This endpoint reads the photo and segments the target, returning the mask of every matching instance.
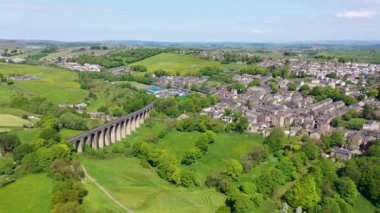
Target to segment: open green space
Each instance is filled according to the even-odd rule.
[[[0,126],[7,127],[22,127],[24,125],[31,125],[33,124],[29,121],[13,115],[9,114],[0,114]]]
[[[5,107],[0,107],[0,114],[9,114],[20,117],[24,115],[30,115],[30,113],[20,109],[17,109]]]
[[[380,63],[380,51],[378,50],[353,50],[349,51],[324,51],[318,54],[326,57],[328,56],[336,58],[342,57],[348,60],[353,59],[356,61],[370,63]]]
[[[10,64],[0,64],[0,73],[1,73],[7,76],[11,74],[40,76],[40,79],[36,80],[31,80],[15,81],[16,86],[29,92],[33,94],[48,98],[50,100],[55,104],[64,103],[79,103],[84,101],[84,99],[87,95],[87,91],[80,89],[80,84],[76,81],[77,77],[77,73],[65,70],[59,68],[39,66],[24,65]]]
[[[128,207],[138,212],[214,212],[218,206],[223,205],[224,200],[224,196],[213,189],[205,188],[185,188],[177,187],[163,180],[152,170],[143,168],[139,163],[139,160],[135,158],[117,157],[105,160],[91,159],[81,155],[81,160],[89,173],[92,176],[102,185],[119,201]]]
[[[132,81],[114,81],[116,82],[112,82],[112,84],[123,84],[127,83],[130,84],[135,87],[139,89],[143,89],[146,90],[152,87],[151,85],[144,84]]]
[[[353,207],[355,213],[372,212],[376,212],[376,210],[380,210],[374,206],[370,201],[365,198],[360,194],[353,200]]]
[[[18,92],[12,88],[8,85],[3,83],[0,83],[0,106],[3,106],[9,104],[9,103],[12,99],[12,98],[16,96]],[[1,70],[0,68],[0,72],[1,74]]]
[[[90,213],[97,212],[124,212],[124,209],[123,209],[119,206],[117,204],[113,203],[111,199],[105,195],[105,193],[100,189],[92,182],[88,181],[84,184],[87,191],[88,189],[88,194],[85,198],[83,203],[82,206],[85,211]]]
[[[31,129],[18,129],[12,132],[17,135],[21,142],[22,143],[30,143],[37,139],[39,139],[38,138],[40,134],[41,129],[39,128],[35,128]]]
[[[182,74],[191,74],[196,72],[200,69],[206,66],[217,66],[221,67],[222,65],[218,62],[214,61],[210,61],[200,58],[196,56],[188,55],[183,55],[171,53],[161,53],[161,54],[154,56],[138,62],[131,64],[134,65],[141,65],[146,66],[149,72],[153,72],[160,69],[164,70],[169,73],[174,75],[178,72]]]
[[[23,177],[19,179],[15,182],[8,185],[0,189],[0,212],[4,213],[27,212],[33,213],[50,212],[51,208],[50,204],[52,185],[51,181],[44,172],[41,174],[31,174]]]

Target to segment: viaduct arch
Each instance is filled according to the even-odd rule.
[[[151,111],[154,107],[154,103],[152,103],[135,112],[129,114],[120,118],[115,121],[103,125],[83,133],[77,136],[70,139],[70,142],[74,143],[76,151],[80,153],[84,151],[84,145],[88,145],[90,147],[94,149],[99,149],[109,145],[117,142],[125,138],[132,133],[148,118]]]

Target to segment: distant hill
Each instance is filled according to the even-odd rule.
[[[75,47],[86,46],[95,44],[125,47],[165,47],[188,48],[222,49],[269,49],[282,50],[286,49],[301,50],[376,50],[380,49],[380,41],[354,41],[346,40],[338,41],[340,40],[332,41],[307,41],[291,42],[265,43],[257,42],[253,43],[235,42],[166,42],[146,41],[124,40],[86,41],[67,42],[43,40],[27,40],[5,39],[0,39],[0,47],[17,46],[21,47],[24,46],[44,46],[53,44],[62,47]]]

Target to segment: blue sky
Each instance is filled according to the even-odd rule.
[[[309,41],[316,40],[380,40],[380,0],[132,0],[39,0],[0,0],[0,39],[41,39],[71,41],[98,40],[138,40],[161,41],[188,41],[219,42],[223,41],[252,42]]]

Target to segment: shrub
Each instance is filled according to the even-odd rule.
[[[234,180],[237,180],[239,177],[243,172],[243,168],[241,164],[241,163],[234,159],[230,159],[232,160],[228,160],[225,165],[226,169],[226,174]]]
[[[194,148],[185,153],[185,155],[182,160],[181,163],[187,165],[189,165],[193,163],[202,156],[202,151],[198,148]]]

